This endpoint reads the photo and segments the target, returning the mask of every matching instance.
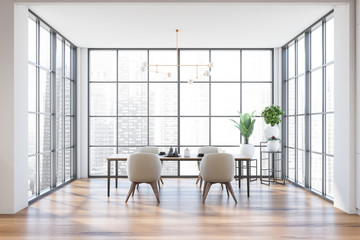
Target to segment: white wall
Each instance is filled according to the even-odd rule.
[[[358,214],[360,215],[360,46],[360,0],[357,0],[356,3],[356,58],[356,205]]]

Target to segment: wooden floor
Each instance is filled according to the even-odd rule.
[[[276,185],[269,187],[256,182],[251,183],[251,196],[247,199],[246,192],[246,181],[241,182],[243,187],[239,193],[237,182],[233,182],[238,204],[234,203],[233,199],[227,197],[226,190],[222,191],[220,185],[212,187],[205,204],[201,204],[201,192],[195,184],[195,179],[164,179],[165,183],[160,192],[161,203],[158,205],[149,185],[141,185],[135,196],[130,198],[128,204],[124,203],[130,183],[127,179],[121,179],[119,183],[119,189],[115,189],[112,181],[111,198],[106,198],[106,179],[92,179],[90,180],[78,180],[42,199],[15,215],[0,215],[0,239],[167,239],[293,239],[360,239],[360,216],[350,215],[336,209],[329,203],[301,189],[288,184],[286,186]]]

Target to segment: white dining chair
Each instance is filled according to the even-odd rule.
[[[213,153],[211,154],[206,154],[203,158],[200,164],[200,169],[201,175],[204,181],[203,203],[205,203],[206,198],[210,189],[213,184],[217,183],[224,184],[226,187],[228,198],[230,192],[236,204],[237,200],[232,187],[231,182],[234,178],[235,161],[233,156],[231,154],[223,153]]]
[[[159,194],[157,186],[157,183],[160,177],[162,167],[158,155],[150,153],[136,153],[130,155],[127,160],[127,170],[128,178],[131,182],[131,184],[125,203],[127,203],[130,195],[134,195],[136,186],[142,183],[150,184],[157,199],[158,203],[160,203]]]
[[[145,146],[147,147],[142,147],[137,150],[138,153],[150,153],[157,154],[159,153],[159,149],[158,147],[150,146]],[[163,185],[164,183],[162,177],[160,176],[158,184],[160,190],[160,181]],[[162,166],[162,163],[161,164]]]
[[[200,147],[198,151],[199,155],[200,153],[204,154],[215,153],[219,153],[219,148],[211,146],[208,146],[204,147]],[[200,171],[200,161],[198,161],[197,164],[198,166],[199,174],[196,181],[196,183],[197,185],[200,180],[200,188],[201,190],[203,180],[202,179]]]

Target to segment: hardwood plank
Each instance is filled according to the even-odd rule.
[[[195,184],[195,179],[172,179],[168,178],[160,193],[162,203],[158,204],[150,185],[142,184],[133,198],[129,198],[128,204],[124,203],[131,184],[127,179],[119,179],[118,189],[112,188],[112,194],[110,198],[106,198],[106,179],[77,180],[33,204],[16,215],[0,215],[0,239],[137,239],[234,239],[359,239],[360,233],[360,216],[347,214],[337,209],[331,204],[305,191],[290,184],[265,186],[258,182],[251,182],[251,197],[247,198],[246,189],[238,190],[236,181],[232,182],[235,195],[238,201],[237,205],[221,188],[219,184],[213,185],[204,205],[202,203],[202,192]]]

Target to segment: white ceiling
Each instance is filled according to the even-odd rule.
[[[283,45],[335,7],[329,4],[220,4],[163,4],[156,3],[152,4],[90,4],[32,5],[28,7],[58,31],[79,47],[108,48],[112,47],[127,48],[175,48],[175,29],[179,27],[179,47],[188,48],[236,48],[240,47],[255,48],[279,47]]]

